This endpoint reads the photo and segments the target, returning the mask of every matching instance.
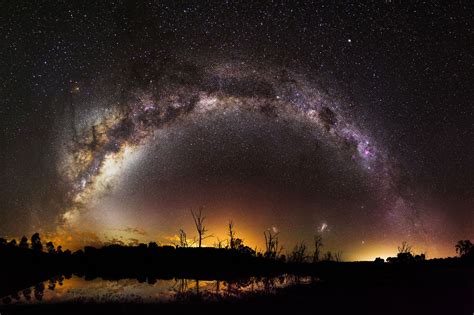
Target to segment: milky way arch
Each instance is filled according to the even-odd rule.
[[[392,203],[383,213],[385,217],[410,229],[404,222],[416,223],[416,212],[399,193],[395,168],[387,157],[386,151],[371,137],[369,132],[361,129],[343,101],[327,92],[323,84],[308,80],[306,76],[284,68],[255,66],[242,62],[225,62],[212,65],[203,65],[197,62],[175,62],[146,68],[141,78],[127,88],[118,106],[109,106],[110,110],[84,125],[77,132],[78,136],[65,149],[61,171],[69,185],[68,204],[62,218],[65,225],[72,224],[87,203],[99,197],[107,183],[121,174],[110,170],[110,164],[124,162],[130,154],[146,144],[158,130],[162,130],[184,119],[199,119],[200,115],[216,111],[223,113],[234,110],[253,112],[273,120],[295,119],[310,127],[315,141],[322,142],[335,149],[340,155],[349,156],[350,163],[368,178],[377,191]]]

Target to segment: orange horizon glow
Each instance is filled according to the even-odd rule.
[[[178,245],[178,234],[168,236],[158,235],[155,237],[150,237],[148,233],[141,235],[128,231],[115,230],[111,232],[108,238],[103,238],[91,231],[75,231],[75,235],[67,234],[66,230],[61,234],[48,233],[40,234],[43,245],[50,241],[54,243],[54,247],[61,246],[63,251],[68,249],[74,252],[82,249],[86,246],[93,246],[99,248],[103,246],[115,244],[127,246],[136,246],[139,244],[148,244],[153,241],[162,246],[167,245],[173,246]],[[373,245],[360,248],[346,255],[342,252],[342,261],[373,261],[379,257],[385,260],[389,257],[396,257],[397,253],[397,242],[393,241],[390,245],[373,244]],[[265,247],[263,233],[257,233],[241,227],[237,232],[237,238],[244,239],[244,245],[248,246],[258,252],[265,252]],[[424,250],[419,246],[413,246],[413,250],[414,254],[427,253],[427,259],[438,258],[446,258],[455,256],[455,241],[451,247],[444,247],[432,252]],[[221,241],[224,248],[228,243],[227,225],[215,230],[215,233],[209,233],[214,236],[203,240],[202,247],[216,247],[218,238]],[[293,248],[295,244],[289,245],[285,242],[284,238],[280,238],[283,248],[282,254],[288,256]],[[307,255],[310,256],[313,254],[312,242],[304,242],[307,246]],[[190,242],[189,247],[197,247],[197,242],[191,244],[194,234],[192,231],[188,236]],[[323,255],[327,251],[337,252],[337,248],[332,247],[328,248],[323,247],[322,251]],[[7,241],[13,239],[19,241],[22,237],[6,237]]]

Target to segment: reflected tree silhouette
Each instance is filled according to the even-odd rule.
[[[61,275],[57,277],[58,284],[61,286],[63,285],[64,277],[65,276]]]
[[[31,300],[31,288],[27,288],[23,290],[22,293],[26,300],[29,301]]]
[[[199,296],[200,296],[200,289],[199,291],[200,287],[199,280],[197,279],[195,280],[196,286],[196,295]]]
[[[219,294],[220,292],[220,280],[216,280],[216,294]]]
[[[147,283],[151,285],[152,285],[156,284],[157,280],[155,277],[148,277],[147,279]]]
[[[20,300],[20,296],[18,292],[16,292],[11,295],[12,299],[16,300],[16,301]]]
[[[284,275],[280,275],[282,276],[278,277],[279,284],[282,285],[285,283],[285,276]]]
[[[51,278],[48,282],[48,289],[54,291],[54,290],[56,286],[56,280],[55,278]]]
[[[237,292],[236,285],[235,281],[231,280],[230,279],[227,283],[227,294],[229,295],[233,295]]]
[[[264,279],[263,277],[263,282],[264,292],[267,294],[271,293],[274,290],[275,286],[275,280],[276,279],[272,278],[265,277]]]
[[[186,293],[188,290],[188,280],[186,279],[180,279],[179,284],[180,284],[179,289],[181,293]]]
[[[45,287],[43,282],[37,284],[34,289],[34,295],[37,301],[42,301],[44,293],[44,291]]]

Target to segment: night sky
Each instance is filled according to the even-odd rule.
[[[467,1],[447,3],[380,1],[376,4],[282,1],[9,1],[0,3],[0,234],[5,237],[19,237],[36,232],[72,250],[90,244],[157,242],[168,244],[174,242],[180,227],[190,236],[194,235],[190,210],[204,205],[208,228],[215,237],[205,240],[208,246],[225,239],[228,219],[234,220],[237,233],[249,246],[263,249],[263,230],[280,231],[280,241],[288,252],[299,240],[311,247],[312,235],[322,233],[326,250],[343,251],[343,259],[371,259],[395,254],[397,245],[406,240],[429,257],[454,256],[454,244],[461,239],[474,239],[474,114],[472,102],[474,96],[473,5]]]

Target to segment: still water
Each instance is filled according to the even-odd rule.
[[[236,297],[249,293],[272,293],[277,289],[299,284],[307,284],[311,282],[311,278],[291,275],[285,275],[269,278],[251,278],[234,281],[179,279],[164,280],[160,279],[149,279],[145,281],[139,281],[135,279],[106,280],[99,278],[89,280],[74,275],[67,279],[63,277],[56,277],[20,291],[3,299],[2,304],[30,304],[76,302],[84,303],[91,302],[95,303],[124,302],[145,303],[175,301],[191,296],[196,295],[212,300],[217,298]]]

